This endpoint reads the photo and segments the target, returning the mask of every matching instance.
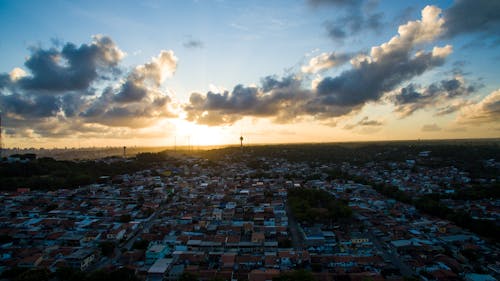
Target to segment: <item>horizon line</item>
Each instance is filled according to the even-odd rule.
[[[243,147],[261,146],[270,145],[307,145],[330,144],[368,143],[387,142],[423,142],[421,141],[429,142],[452,141],[456,141],[460,142],[467,141],[500,141],[500,137],[495,137],[493,138],[444,138],[442,139],[436,138],[400,139],[360,140],[333,141],[317,142],[287,142],[289,143],[282,142],[256,143],[244,144]],[[54,147],[50,148],[40,147],[3,147],[2,151],[9,150],[70,150],[93,149],[123,149],[124,146],[128,149],[133,148],[151,148],[149,149],[158,148],[176,148],[180,150],[184,150],[192,148],[211,148],[239,147],[241,143],[223,143],[225,144],[200,145],[176,145],[140,146],[136,145],[114,146],[93,146],[71,147]]]

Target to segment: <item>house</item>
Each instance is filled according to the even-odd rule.
[[[95,259],[96,258],[95,253],[92,249],[79,249],[68,256],[66,257],[66,261],[70,267],[76,268],[82,270],[82,271],[86,269]]]
[[[163,259],[169,252],[169,247],[165,245],[159,244],[153,244],[147,249],[146,254],[146,265],[150,265],[154,263],[159,259]]]
[[[26,257],[19,261],[18,265],[19,267],[30,268],[34,268],[38,266],[43,260],[43,255],[40,253],[36,253],[38,254],[31,255]]]
[[[165,275],[172,265],[173,259],[169,258],[171,259],[159,258],[161,259],[156,260],[149,270],[148,269],[147,281],[160,281],[164,280]]]
[[[251,281],[270,281],[275,277],[279,276],[280,275],[280,271],[276,269],[270,269],[260,270],[255,269],[257,270],[252,270],[248,275],[248,280]]]

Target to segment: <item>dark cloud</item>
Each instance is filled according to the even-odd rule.
[[[325,78],[317,86],[318,97],[324,104],[344,106],[352,106],[361,105],[369,101],[374,101],[379,100],[384,93],[392,90],[401,83],[421,74],[427,70],[436,66],[440,66],[444,63],[444,59],[440,57],[436,57],[429,53],[422,54],[416,57],[411,57],[409,53],[390,52],[383,59],[376,62],[368,63],[362,63],[359,68],[354,68],[344,72],[338,76]]]
[[[10,76],[7,74],[0,74],[0,89],[2,89],[6,87],[11,83]]]
[[[211,125],[230,124],[246,116],[263,117],[274,117],[276,121],[280,122],[291,121],[296,117],[301,114],[303,104],[307,99],[311,92],[301,89],[299,79],[294,77],[285,77],[282,79],[278,79],[274,76],[269,76],[262,79],[262,87],[246,87],[242,85],[238,85],[230,92],[218,93],[208,92],[205,96],[198,93],[191,94],[189,103],[184,108],[188,114],[188,120],[197,122],[203,124]]]
[[[383,24],[383,20],[384,14],[379,12],[380,13],[373,13],[366,15],[361,12],[356,10],[352,10],[345,16],[330,21],[326,21],[324,25],[327,31],[329,37],[336,41],[342,40],[346,38],[357,34],[365,30],[370,30],[376,32],[380,31]]]
[[[372,127],[378,127],[383,125],[384,124],[380,121],[376,120],[370,120],[368,116],[366,116],[359,121],[353,124],[346,124],[344,127],[344,129],[349,130],[353,129],[357,127],[363,127],[367,126]]]
[[[28,73],[17,67],[9,74],[0,74],[0,109],[3,114],[5,127],[18,135],[52,137],[65,136],[81,133],[94,133],[106,131],[102,128],[116,127],[143,128],[150,125],[160,118],[173,116],[169,109],[170,98],[159,88],[165,78],[176,71],[177,60],[172,51],[163,51],[149,62],[136,66],[130,71],[123,71],[119,63],[124,54],[108,36],[94,36],[91,43],[78,46],[72,43],[61,43],[49,49],[35,48],[25,63]]]
[[[471,102],[466,100],[457,100],[459,101],[451,102],[451,103],[441,107],[438,107],[436,110],[435,116],[442,116],[453,113],[458,111],[462,108],[471,104]]]
[[[372,48],[369,56],[359,56],[352,59],[353,68],[345,71],[336,77],[326,77],[317,84],[317,95],[311,104],[323,112],[317,112],[335,117],[344,114],[346,110],[350,112],[359,108],[367,102],[379,100],[385,93],[393,90],[402,83],[422,74],[426,71],[435,67],[443,65],[446,57],[452,52],[452,46],[435,47],[429,52],[420,51],[415,54],[413,53],[415,46],[428,42],[439,36],[442,23],[439,8],[428,6],[422,10],[422,20],[409,22],[398,29],[399,33],[386,43]],[[334,111],[324,112],[325,106],[335,106]]]
[[[183,46],[187,48],[202,48],[204,47],[204,43],[202,41],[198,40],[191,39],[183,43]]]
[[[446,32],[445,36],[451,37],[467,33],[475,33],[475,32],[488,34],[490,39],[496,38],[497,42],[500,38],[500,1],[494,0],[456,0],[454,4],[451,7],[444,11],[445,25]]]
[[[293,87],[300,87],[300,81],[296,77],[290,76],[285,77],[280,80],[275,76],[267,76],[261,79],[262,91],[264,92],[268,92],[273,90],[274,89],[279,89]]]
[[[40,95],[33,97],[27,97],[17,93],[7,95],[0,95],[0,105],[3,112],[10,115],[19,120],[30,120],[34,118],[42,118],[54,116],[61,110],[61,102],[59,98],[54,96],[48,95],[46,96]]]
[[[419,51],[415,53],[415,46],[432,41],[439,35],[442,22],[439,8],[428,6],[422,12],[422,20],[410,22],[400,28],[398,34],[382,45],[373,47],[368,55],[360,55],[351,58],[352,68],[334,77],[325,77],[311,90],[304,89],[300,78],[291,76],[280,79],[272,76],[263,78],[260,87],[245,87],[240,85],[234,88],[232,92],[218,93],[209,92],[205,95],[195,93],[191,95],[189,104],[184,107],[188,114],[188,119],[200,123],[215,125],[226,123],[231,123],[246,116],[261,117],[271,117],[280,122],[291,122],[302,116],[309,116],[318,119],[325,119],[338,117],[360,110],[366,103],[379,101],[385,94],[394,90],[402,83],[412,79],[433,68],[442,65],[452,50],[451,46],[435,47],[430,51]],[[452,80],[439,86],[446,89],[451,95],[458,90]],[[329,55],[325,54],[326,59],[320,59],[321,63],[312,63],[315,67],[329,61]]]
[[[376,2],[360,0],[356,1],[338,0],[308,0],[309,4],[315,7],[322,5],[331,6],[337,8],[337,11],[342,13],[342,15],[335,18],[324,23],[328,36],[337,42],[341,42],[346,38],[357,34],[365,30],[369,30],[379,32],[383,24],[384,14],[380,12],[375,12]]]
[[[48,50],[37,48],[32,50],[32,53],[25,63],[32,75],[21,78],[18,84],[23,88],[33,90],[44,90],[50,93],[55,93],[60,91],[83,90],[89,87],[92,82],[99,76],[97,71],[115,67],[119,62],[123,56],[123,54],[109,37],[101,36],[95,36],[94,41],[90,44],[82,44],[79,48],[72,43],[68,43],[63,46],[62,50],[52,48]]]
[[[391,101],[397,106],[395,111],[401,114],[401,116],[405,117],[410,115],[417,110],[430,106],[435,106],[438,104],[444,104],[444,106],[438,109],[436,115],[443,115],[453,113],[465,105],[464,102],[458,102],[450,104],[454,98],[466,96],[476,91],[478,86],[472,85],[466,86],[464,81],[454,78],[434,83],[423,89],[417,89],[419,86],[412,84],[402,88],[394,95],[390,97]]]
[[[81,95],[77,94],[67,94],[61,97],[63,98],[61,99],[62,103],[62,109],[66,117],[74,117],[81,111],[82,107],[85,103],[85,100]]]
[[[144,88],[142,84],[138,84],[133,81],[129,80],[123,84],[119,93],[114,97],[114,101],[121,103],[124,103],[137,102],[143,99],[147,94],[148,93],[146,88]]]
[[[441,126],[440,128],[437,124],[433,123],[434,124],[426,124],[422,126],[421,130],[424,132],[434,132],[441,131]]]

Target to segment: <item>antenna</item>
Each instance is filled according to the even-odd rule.
[[[243,139],[244,139],[242,135],[242,130],[240,127],[240,149],[243,149]]]

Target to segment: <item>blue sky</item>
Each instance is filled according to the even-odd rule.
[[[12,77],[0,91],[0,102],[8,144],[22,138],[40,146],[75,144],[97,145],[120,143],[126,137],[132,144],[169,145],[176,136],[192,136],[202,144],[232,143],[234,136],[244,130],[252,142],[327,141],[388,139],[499,137],[497,91],[500,87],[497,64],[500,60],[498,3],[486,0],[436,1],[315,0],[283,1],[8,1],[0,0],[0,73]],[[91,76],[87,87],[58,86],[42,87],[52,81],[47,75],[38,77],[25,62],[43,50],[55,50],[59,53],[69,42],[76,47],[98,45],[95,34],[108,38],[114,43],[102,48],[115,48],[121,55],[114,61],[106,61],[106,67],[96,66],[97,75]],[[397,62],[376,62],[372,48],[388,43],[393,37],[405,37],[411,45],[405,48],[401,70],[393,67]],[[440,30],[434,33],[423,25],[413,35],[398,34],[398,27],[422,21],[422,11],[428,4],[440,11],[439,18],[432,19]],[[169,62],[171,69],[159,62],[155,67],[170,74],[151,84],[134,76],[151,74],[140,69],[160,56],[166,50],[163,62]],[[105,88],[113,88],[115,97],[124,94],[127,81],[143,90],[126,103],[113,96],[103,99]],[[385,83],[376,83],[376,79],[363,80],[371,71],[387,72]],[[24,113],[23,107],[41,108],[52,102],[51,109],[35,116]],[[370,66],[360,70],[351,62],[362,55],[370,57]],[[90,116],[90,109],[109,102],[99,116]],[[431,57],[427,62],[412,59],[419,50]],[[450,46],[441,57],[432,55],[432,48]],[[148,106],[163,96],[169,98],[160,108]],[[22,69],[22,79],[14,80],[11,73],[14,68]],[[321,54],[331,55],[324,66],[319,66]],[[304,70],[315,59],[317,64],[308,71]],[[429,34],[412,40],[419,32]],[[63,70],[69,62],[58,61]],[[272,78],[268,86],[264,85],[265,77]],[[78,112],[69,114],[66,106]],[[367,88],[351,86],[357,82]],[[133,114],[142,113],[132,122]],[[471,116],[478,110],[482,116]],[[191,98],[200,98],[197,105]]]

